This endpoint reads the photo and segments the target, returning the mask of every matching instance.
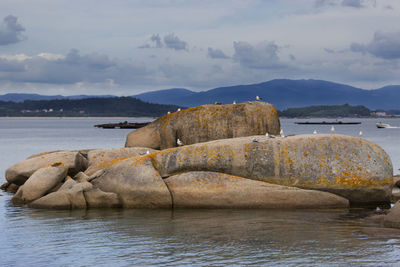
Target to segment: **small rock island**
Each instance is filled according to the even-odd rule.
[[[6,169],[6,182],[1,188],[13,193],[12,202],[16,205],[26,205],[32,208],[55,209],[121,208],[236,208],[280,209],[345,208],[351,205],[372,205],[390,203],[393,184],[393,170],[391,159],[381,147],[362,138],[335,134],[319,134],[288,136],[281,135],[280,121],[276,110],[271,104],[257,101],[247,103],[224,105],[207,105],[186,109],[162,116],[148,125],[127,135],[125,147],[112,149],[87,149],[76,151],[55,151],[36,154]],[[391,225],[398,225],[394,221],[390,215]]]

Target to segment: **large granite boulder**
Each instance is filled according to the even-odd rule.
[[[65,166],[55,167],[50,166],[50,167],[41,168],[35,172],[29,178],[18,190],[11,200],[15,203],[27,203],[32,201],[41,197],[57,185],[61,183],[67,175],[68,167]]]
[[[89,167],[84,173],[89,176],[93,175],[96,171],[110,166],[114,163],[121,160],[134,156],[144,155],[148,153],[152,153],[158,151],[150,148],[140,147],[129,147],[127,148],[103,149],[98,149],[92,150],[88,152],[88,163]]]
[[[65,187],[55,192],[46,195],[32,202],[28,203],[28,207],[34,208],[51,209],[83,209],[87,208],[87,203],[83,192],[93,189],[93,185],[87,182],[85,183],[77,183],[71,187]]]
[[[312,190],[308,190],[271,184],[265,182],[252,180],[226,174],[213,172],[187,172],[181,174],[175,175],[165,179],[166,184],[171,192],[174,208],[265,208],[269,209],[274,208],[290,209],[305,208],[345,208],[349,206],[349,200],[330,193]]]
[[[95,178],[91,179],[91,183],[96,187],[105,192],[109,192],[116,193],[119,197],[123,207],[132,208],[170,208],[172,203],[170,193],[162,178],[153,166],[151,159],[145,156],[140,157],[132,157],[113,164],[113,165],[103,170],[101,174]]]
[[[59,151],[61,152],[56,152],[34,157],[15,164],[6,170],[6,179],[8,182],[20,185],[24,184],[27,179],[36,171],[41,168],[50,166],[54,164],[61,166],[66,166],[68,169],[68,174],[73,176],[80,171],[84,171],[87,167],[87,159],[78,152],[66,151]]]
[[[224,105],[205,105],[187,109],[169,114],[161,117],[150,124],[129,134],[126,140],[126,147],[148,147],[156,149],[163,149],[177,146],[177,139],[179,139],[186,145],[220,139],[263,134],[267,132],[274,135],[280,134],[280,121],[276,110],[273,105],[263,102],[247,102],[247,103]]]
[[[392,185],[393,169],[390,158],[382,148],[362,138],[331,134],[323,135],[302,135],[283,138],[271,138],[264,136],[240,137],[242,138],[220,140],[168,149],[146,156],[153,159],[156,168],[162,177],[168,177],[182,172],[193,171],[214,171],[281,185],[320,190],[334,193],[349,199],[352,204],[364,204],[382,202],[390,202]]]

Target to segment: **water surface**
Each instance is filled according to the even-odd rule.
[[[127,210],[118,209],[73,211],[59,211],[37,210],[10,205],[11,194],[0,192],[0,248],[2,252],[0,266],[117,266],[150,265],[182,266],[187,265],[272,265],[276,266],[321,265],[353,265],[357,266],[396,265],[400,262],[400,233],[366,222],[362,219],[375,211],[364,209],[338,210],[291,210],[287,211],[265,210]],[[120,147],[124,145],[126,135],[130,130],[93,128],[94,124],[129,120],[133,119],[87,118],[40,119],[24,118],[0,118],[0,178],[7,167],[35,153],[60,149],[103,148]],[[400,168],[400,129],[376,129],[375,124],[378,120],[362,118],[362,125],[344,126],[335,126],[338,133],[356,136],[362,131],[365,138],[379,144],[389,153],[396,169]],[[312,133],[315,129],[321,133],[330,133],[330,126],[322,125],[316,126],[296,125],[292,119],[282,119],[281,124],[286,134]],[[400,126],[399,118],[385,121],[393,125]],[[134,121],[148,121],[142,118]]]

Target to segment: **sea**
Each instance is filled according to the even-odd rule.
[[[0,191],[0,266],[146,266],[150,265],[177,266],[338,266],[400,266],[400,230],[381,228],[366,221],[365,217],[375,214],[375,208],[356,208],[337,210],[286,210],[192,209],[173,210],[101,209],[66,211],[38,210],[14,206],[10,203],[11,194]],[[109,148],[123,147],[129,129],[103,129],[92,127],[96,124],[127,121],[132,122],[150,122],[153,118],[0,118],[0,183],[5,182],[4,173],[7,167],[35,153],[62,149]],[[400,173],[400,119],[374,119],[346,118],[341,121],[360,121],[358,125],[335,125],[335,133],[358,136],[361,131],[364,138],[382,146],[391,157],[395,174]],[[294,134],[330,133],[331,125],[297,125],[297,121],[327,121],[333,119],[281,119],[281,125],[285,135]],[[379,129],[375,126],[377,122],[389,123],[393,128]]]

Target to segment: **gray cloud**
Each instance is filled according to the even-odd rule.
[[[112,60],[106,55],[95,53],[81,55],[78,50],[73,49],[64,57],[56,59],[51,59],[41,56],[30,57],[22,60],[8,60],[0,57],[0,79],[15,82],[46,83],[51,84],[72,84],[80,82],[95,83],[104,83],[112,79],[116,83],[122,84],[143,81],[150,77],[150,71],[142,64],[138,64],[131,61],[124,61],[116,59]]]
[[[379,31],[375,33],[373,38],[368,44],[352,43],[350,46],[351,51],[355,52],[368,53],[373,55],[376,57],[386,59],[400,59],[400,32],[385,32]]]
[[[366,4],[370,2],[370,4],[371,2],[374,6],[375,2],[374,0],[317,0],[313,3],[316,7],[333,6],[340,6],[358,8],[362,8],[366,7]]]
[[[161,39],[159,35],[160,34],[153,34],[150,39],[152,41],[155,43],[155,47],[158,48],[162,48],[163,46],[162,40]]]
[[[188,46],[188,44],[173,33],[166,35],[162,39],[159,34],[154,34],[150,37],[150,41],[154,44],[153,45],[149,44],[145,44],[138,47],[139,48],[143,49],[150,48],[162,48],[164,47],[169,49],[180,50],[187,50]]]
[[[0,26],[0,45],[7,45],[17,43],[23,40],[22,31],[23,33],[26,29],[17,22],[18,18],[14,16],[10,15],[8,15],[3,19],[3,23]]]
[[[233,44],[235,52],[233,58],[235,61],[240,63],[240,65],[249,68],[258,69],[262,69],[281,68],[285,66],[280,62],[278,54],[279,48],[274,42],[264,42],[254,46],[246,42],[240,41]]]
[[[164,42],[166,47],[171,49],[178,50],[187,50],[187,46],[188,46],[186,42],[180,39],[175,35],[172,32],[171,34],[164,36]]]
[[[222,50],[218,49],[214,49],[210,47],[208,47],[208,51],[207,53],[208,57],[215,59],[227,59],[230,57],[226,55]]]

